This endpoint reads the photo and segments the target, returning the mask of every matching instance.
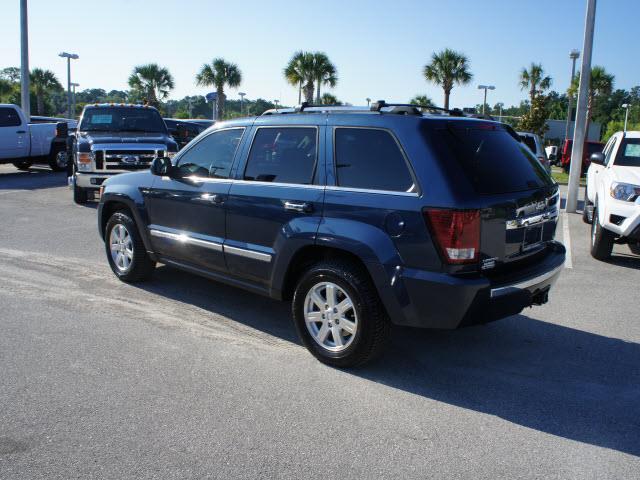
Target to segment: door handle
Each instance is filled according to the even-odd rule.
[[[16,131],[16,134],[24,134],[27,132],[23,130],[18,130],[20,131]]]
[[[293,211],[303,213],[310,213],[313,209],[312,205],[307,202],[298,203],[289,201],[284,201],[284,210],[289,211]]]
[[[201,196],[196,198],[196,200],[204,202],[211,203],[218,205],[220,205],[224,203],[224,199],[221,195],[215,194],[206,194],[206,193],[201,195]]]

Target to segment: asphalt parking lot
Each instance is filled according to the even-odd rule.
[[[134,286],[117,281],[109,269],[97,231],[95,206],[74,206],[63,176],[44,169],[23,173],[8,165],[0,169],[0,478],[250,478],[640,478],[640,316],[638,312],[640,258],[632,256],[626,246],[616,246],[609,264],[590,258],[588,228],[578,215],[563,215],[557,236],[571,241],[571,267],[564,271],[547,304],[490,325],[443,333],[394,328],[391,348],[381,360],[360,370],[340,371],[319,364],[298,342],[288,314],[290,306],[161,266],[151,283]]]

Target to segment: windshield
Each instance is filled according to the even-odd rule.
[[[434,146],[440,151],[443,161],[457,161],[465,174],[479,194],[495,194],[521,191],[553,185],[553,181],[532,152],[518,141],[518,136],[501,125],[492,123],[471,123],[455,121],[447,123],[446,127],[433,129],[431,136]]]
[[[166,133],[166,127],[163,120],[158,112],[154,109],[134,107],[110,107],[108,108],[92,108],[85,110],[80,127],[81,131],[135,132],[158,133]]]
[[[614,166],[640,167],[640,138],[634,139],[624,139],[614,162]]]

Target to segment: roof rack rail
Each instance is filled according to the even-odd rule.
[[[423,105],[395,103],[388,103],[384,100],[379,100],[372,103],[370,107],[370,111],[382,112],[382,108],[389,107],[395,107],[387,113],[414,114],[421,114],[420,109],[425,110],[429,110],[447,113],[451,116],[465,116],[462,110],[458,109],[447,109],[430,105]]]
[[[367,112],[370,110],[366,107],[361,107],[348,105],[330,104],[311,104],[307,102],[302,102],[301,104],[294,107],[281,108],[275,109],[269,109],[261,115],[285,114],[309,112],[321,113],[324,112],[355,112],[353,111],[362,112],[362,111]]]

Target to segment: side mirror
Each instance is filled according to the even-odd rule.
[[[597,153],[593,153],[590,157],[590,162],[593,163],[600,165],[604,165],[605,157],[603,153],[601,152],[595,152]]]
[[[157,157],[151,162],[150,170],[153,175],[162,176],[171,176],[174,172],[174,168],[171,161],[168,157]]]

